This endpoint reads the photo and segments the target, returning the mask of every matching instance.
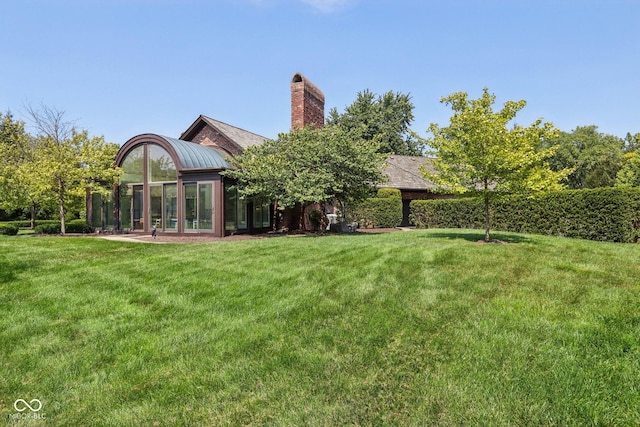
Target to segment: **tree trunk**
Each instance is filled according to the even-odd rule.
[[[304,203],[300,203],[299,225],[299,230],[304,231],[305,231],[304,222],[304,213],[305,207]]]
[[[277,229],[278,223],[277,225],[278,219],[277,215],[278,209],[278,202],[279,201],[275,200],[273,205],[272,222],[273,226],[272,227],[272,231],[276,233]]]
[[[489,242],[490,240],[490,210],[489,195],[485,192],[484,199],[485,221],[485,239],[484,237],[485,242]]]
[[[66,230],[65,229],[65,220],[64,215],[65,217],[64,198],[64,183],[62,179],[58,179],[58,199],[59,211],[61,226],[61,235],[65,235]]]
[[[31,217],[30,226],[31,230],[35,229],[35,224],[36,208],[34,203],[31,203],[30,209],[30,213]]]

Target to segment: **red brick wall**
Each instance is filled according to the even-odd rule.
[[[292,77],[291,88],[291,129],[302,128],[309,125],[315,128],[319,128],[324,126],[324,105],[325,99],[323,93],[314,85],[298,72]]]

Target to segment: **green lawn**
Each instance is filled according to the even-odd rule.
[[[469,231],[433,230],[370,235],[279,238],[246,241],[157,245],[108,241],[96,238],[0,236],[0,416],[11,425],[20,413],[13,406],[17,399],[42,401],[41,419],[22,419],[21,425],[175,426],[180,425],[417,425],[559,425],[640,425],[640,246],[499,233],[493,236],[511,244],[480,244],[482,234]]]

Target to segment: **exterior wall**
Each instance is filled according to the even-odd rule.
[[[291,129],[302,128],[309,125],[315,128],[319,128],[324,126],[324,108],[325,98],[323,93],[314,85],[303,76],[298,73],[293,76],[291,84]]]
[[[233,143],[223,135],[218,132],[210,126],[204,126],[195,136],[191,141],[199,144],[216,148],[222,150],[231,155],[241,154],[242,150],[237,145]]]

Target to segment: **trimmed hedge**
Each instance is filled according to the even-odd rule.
[[[402,202],[400,190],[388,188],[382,188],[378,190],[377,197],[364,200],[355,206],[350,217],[355,221],[359,223],[360,227],[367,228],[392,228],[400,225],[402,221]]]
[[[13,236],[18,234],[19,231],[19,227],[13,224],[9,223],[2,223],[4,224],[0,224],[0,235],[9,235]]]
[[[84,233],[82,234],[92,233],[93,231],[92,227],[87,224],[85,220],[81,219],[77,219],[65,223],[65,232],[68,233]],[[61,230],[61,225],[59,221],[47,221],[46,223],[37,225],[33,231],[37,234],[60,234]]]
[[[602,241],[623,242],[636,242],[640,236],[640,188],[603,188],[601,189],[577,190],[543,193],[527,196],[515,196],[499,198],[492,202],[490,216],[492,230],[551,235]],[[457,199],[453,200],[417,200],[411,202],[411,220],[417,226],[423,228],[484,228],[484,212],[482,200],[477,199]]]

